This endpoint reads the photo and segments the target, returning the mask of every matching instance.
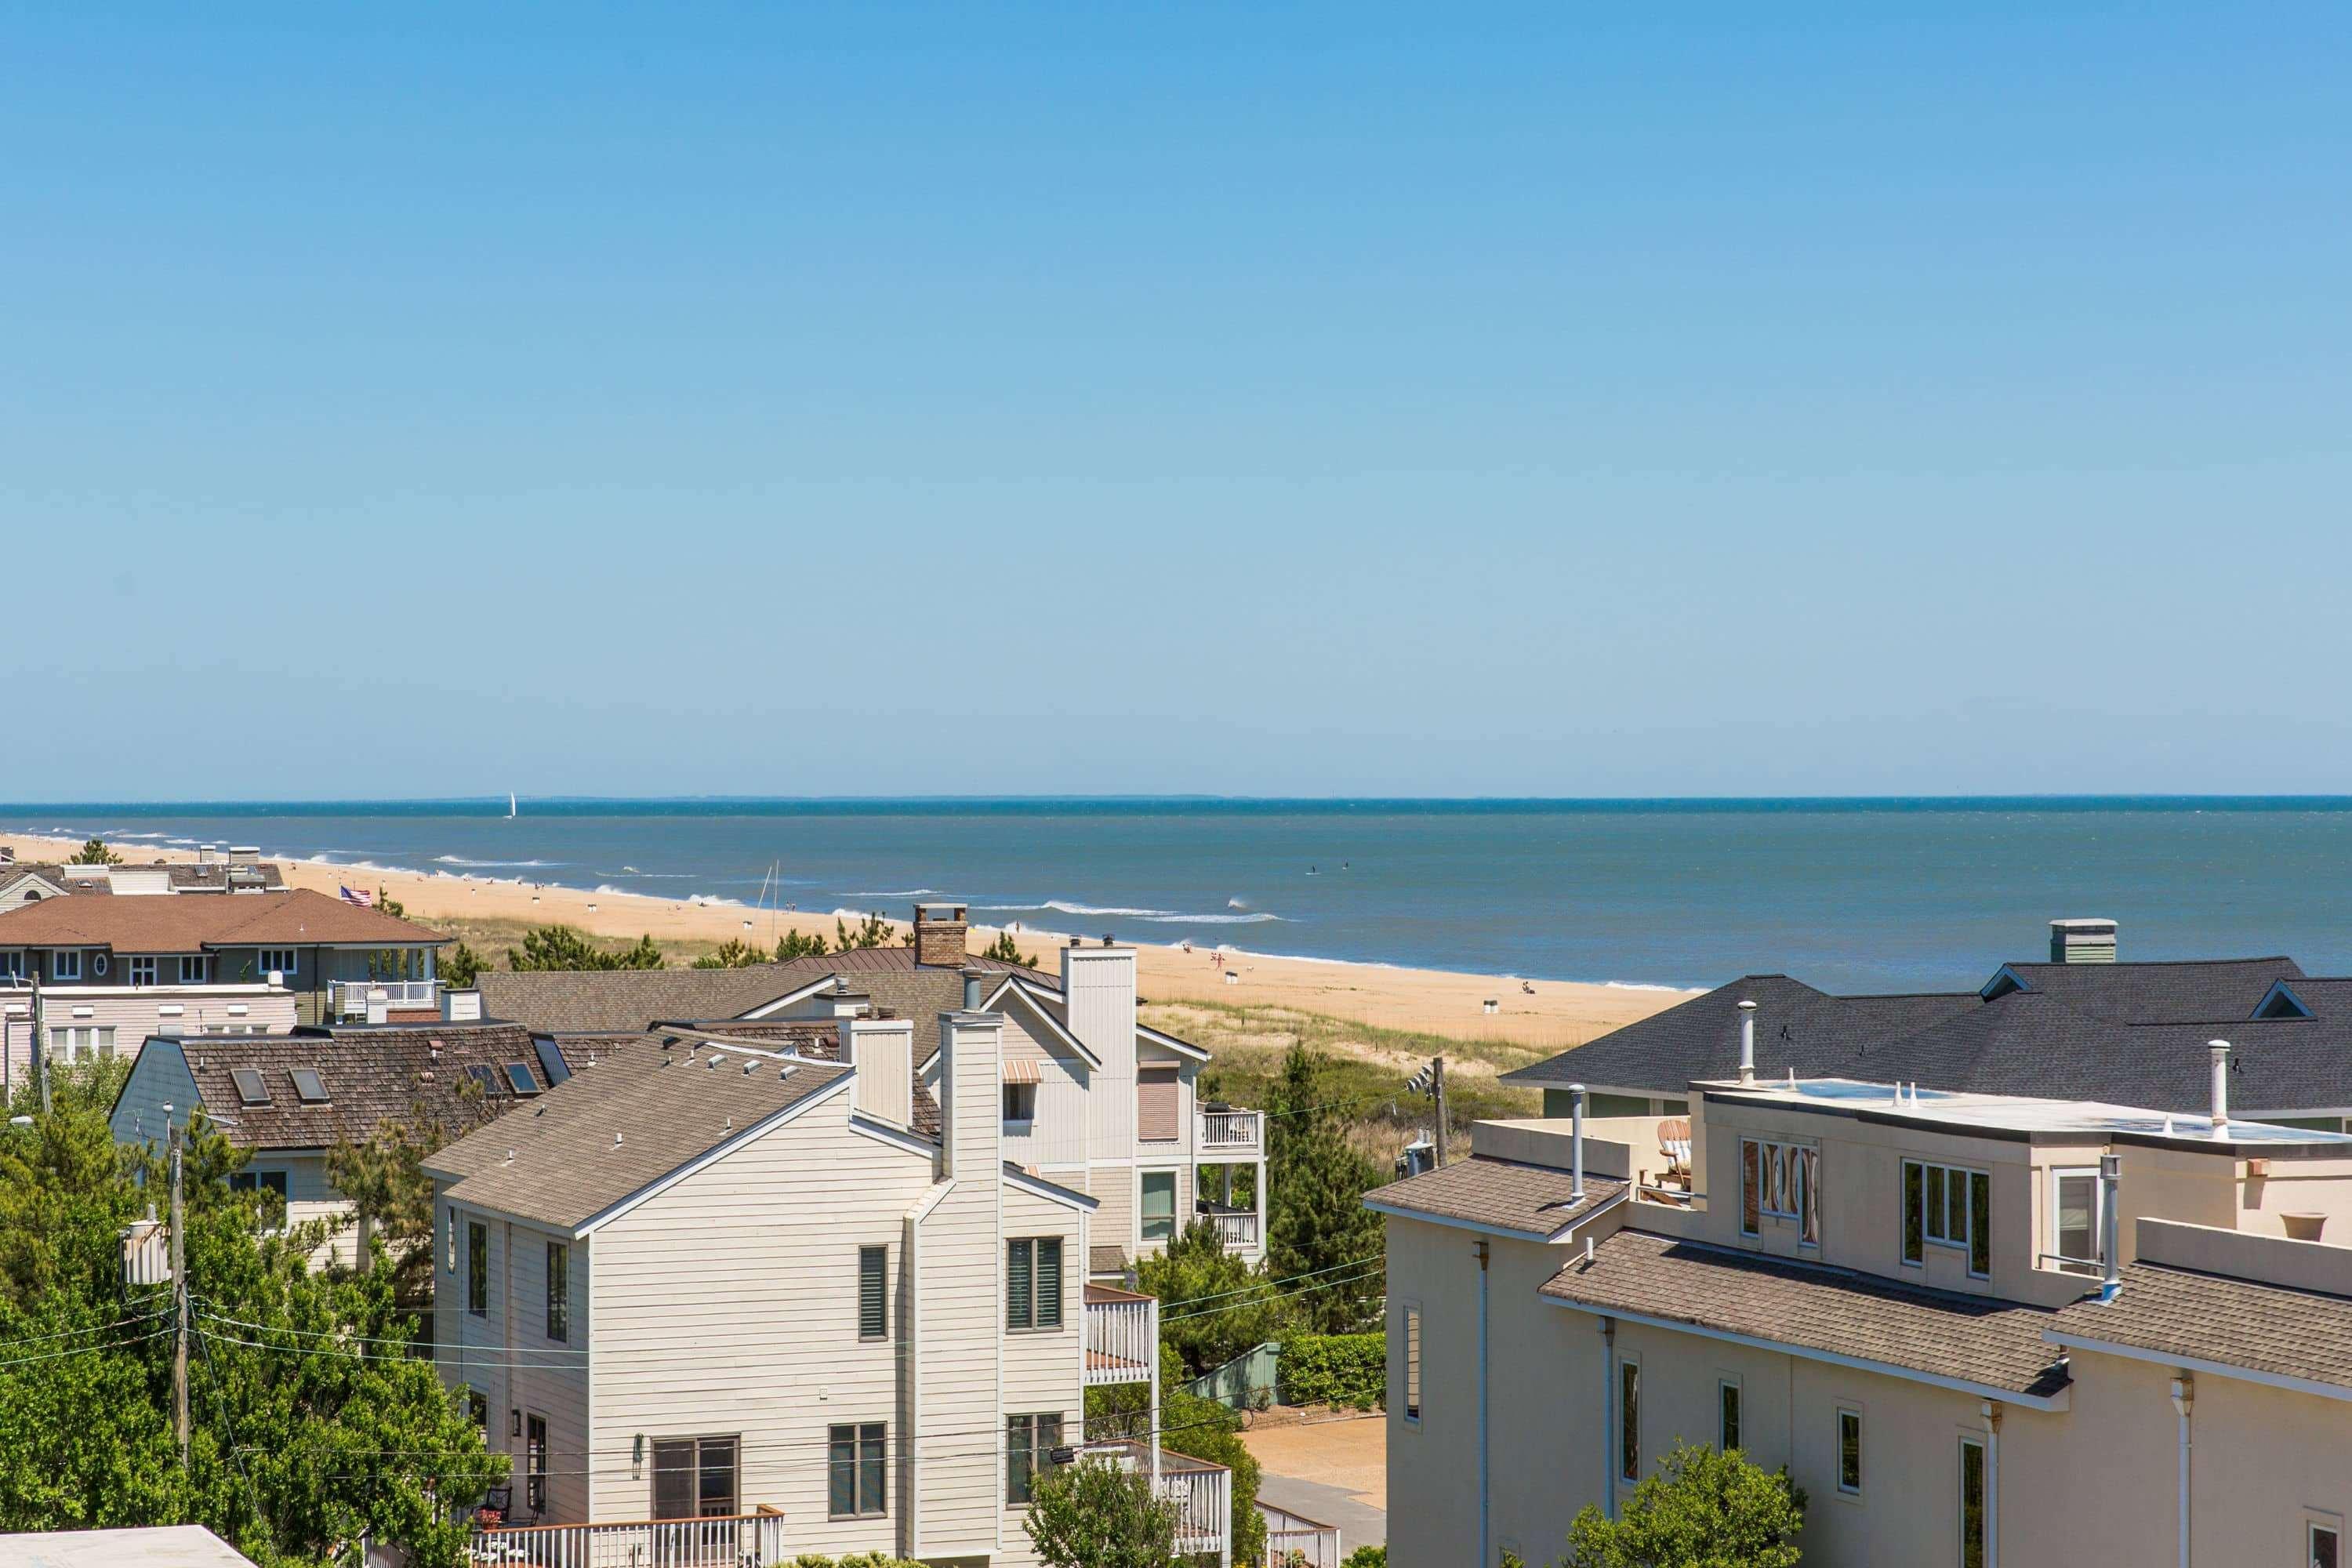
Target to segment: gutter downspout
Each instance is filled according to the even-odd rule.
[[[1603,1390],[1603,1427],[1599,1447],[1604,1470],[1604,1514],[1612,1521],[1617,1517],[1616,1488],[1617,1458],[1614,1449],[1618,1425],[1615,1407],[1614,1342],[1615,1325],[1613,1318],[1604,1315],[1598,1320],[1603,1344],[1601,1365]]]
[[[1984,1568],[1999,1568],[1999,1503],[2000,1492],[1999,1442],[2001,1408],[1998,1403],[1987,1401],[1981,1406],[1986,1430],[1986,1493],[1984,1511],[1985,1549]]]
[[[921,1288],[921,1226],[956,1185],[952,1179],[940,1179],[903,1218],[905,1279],[898,1303],[899,1321],[905,1341],[903,1407],[905,1412],[901,1452],[903,1460],[901,1534],[908,1557],[919,1557],[921,1548],[921,1458],[919,1394],[922,1384],[922,1358],[919,1329],[923,1299]]]
[[[2191,1482],[2193,1380],[2185,1371],[2171,1381],[2171,1401],[2178,1416],[2177,1504],[2178,1559],[2179,1568],[2191,1568]]]
[[[1489,1358],[1488,1326],[1489,1265],[1490,1242],[1483,1237],[1475,1244],[1478,1263],[1478,1454],[1479,1566],[1485,1568],[1491,1563],[1488,1377]]]

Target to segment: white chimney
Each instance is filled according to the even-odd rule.
[[[1075,941],[1061,951],[1061,970],[1069,1031],[1100,1059],[1087,1097],[1091,1146],[1127,1148],[1135,1139],[1136,1090],[1136,952],[1130,947],[1082,944]]]
[[[1739,1079],[1744,1084],[1754,1084],[1756,1073],[1754,1024],[1758,1004],[1752,1000],[1743,999],[1738,1005],[1740,1014],[1740,1042]]]
[[[940,1108],[941,1152],[940,1174],[944,1178],[967,1171],[976,1179],[993,1180],[1002,1164],[1002,1015],[961,1011],[939,1014],[940,1044],[937,1091]]]
[[[2219,1137],[2226,1135],[2228,1119],[2228,1077],[2231,1046],[2226,1040],[2215,1039],[2209,1042],[2210,1064],[2210,1116],[2213,1135]]]
[[[2054,963],[2112,963],[2117,961],[2117,924],[2114,920],[2100,918],[2074,918],[2051,921],[2050,961]]]
[[[1572,1098],[1571,1122],[1571,1202],[1581,1202],[1584,1196],[1584,1121],[1588,1099],[1586,1086],[1581,1083],[1572,1083],[1568,1087]]]
[[[856,1075],[853,1103],[857,1111],[898,1128],[911,1126],[913,1075],[913,1020],[906,1018],[874,1018],[846,1017],[839,1022],[843,1060],[852,1066]]]
[[[2100,1202],[2100,1243],[2104,1262],[2101,1300],[2113,1300],[2120,1289],[2120,1266],[2117,1243],[2118,1226],[2117,1203],[2119,1188],[2120,1156],[2111,1151],[2101,1154],[2098,1170]]]

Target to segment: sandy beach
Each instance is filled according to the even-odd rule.
[[[1287,1006],[1371,1025],[1549,1049],[1564,1048],[1669,1006],[1692,993],[1654,988],[1543,981],[1194,947],[1139,943],[1140,989],[1149,999]],[[835,915],[747,910],[740,905],[585,890],[442,872],[370,870],[311,861],[278,859],[289,884],[336,895],[342,885],[380,888],[421,923],[569,924],[593,933],[627,939],[648,933],[658,943],[715,944],[734,937],[768,948],[788,929],[833,935]],[[20,860],[59,860],[79,847],[72,842],[24,836],[0,836]],[[1014,940],[1046,969],[1057,968],[1055,951],[1069,939],[1062,933],[1022,927]],[[140,861],[194,858],[190,852],[116,846],[118,852]],[[993,941],[998,928],[974,926],[975,946]],[[903,921],[907,910],[880,910]]]

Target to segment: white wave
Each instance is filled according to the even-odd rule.
[[[1094,906],[1059,900],[1050,900],[1037,905],[1007,907],[1024,907],[1049,910],[1064,913],[1091,916],[1113,916],[1149,919],[1173,917],[1176,911],[1146,908]]]
[[[1601,983],[1605,988],[1675,993],[1681,993],[1693,988],[1654,983],[1640,983],[1609,980]]]
[[[944,898],[950,896],[938,889],[928,888],[919,888],[911,889],[868,891],[856,892],[846,896],[858,899],[888,899]],[[988,906],[1009,908],[1034,908],[1045,906],[1027,905],[1024,906]]]
[[[561,866],[565,863],[541,859],[477,859],[450,855],[435,857],[436,864],[472,868],[550,868]]]
[[[119,832],[110,836],[116,840],[166,840],[170,836],[161,832]]]
[[[1134,918],[1151,923],[1194,924],[1250,924],[1284,921],[1285,918],[1270,912],[1255,911],[1244,914],[1189,915],[1185,914],[1137,914]]]

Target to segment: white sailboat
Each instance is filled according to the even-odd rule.
[[[517,802],[514,793],[509,791],[509,818],[513,819],[518,816]]]

